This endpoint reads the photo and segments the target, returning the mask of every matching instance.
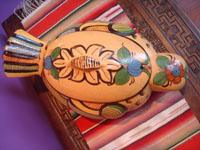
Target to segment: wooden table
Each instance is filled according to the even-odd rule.
[[[199,18],[200,10],[200,0],[194,0],[192,1],[188,0],[117,0],[118,2],[127,14],[134,26],[138,29],[140,33],[152,43],[154,47],[157,52],[169,52],[176,53],[182,56],[186,61],[189,67],[189,79],[185,87],[181,92],[184,96],[199,121],[200,121],[200,16]]]

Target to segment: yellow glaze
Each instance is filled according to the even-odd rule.
[[[156,53],[152,45],[132,28],[123,24],[103,22],[88,22],[88,23],[76,25],[65,30],[47,44],[21,30],[16,31],[15,36],[9,39],[9,43],[6,47],[3,55],[5,72],[10,77],[20,77],[34,75],[38,75],[42,76],[44,82],[50,93],[59,101],[64,105],[68,105],[71,109],[80,114],[92,118],[103,118],[110,119],[119,118],[127,112],[138,108],[144,104],[148,99],[153,91],[179,90],[185,85],[188,74],[187,65],[181,57],[175,54],[165,53]],[[17,47],[12,48],[12,44]],[[20,50],[14,50],[18,48]]]
[[[90,32],[89,30],[84,32],[75,32],[64,36],[56,40],[49,46],[45,57],[51,55],[52,51],[58,46],[64,49],[70,49],[74,46],[78,45],[82,45],[84,47],[77,47],[72,49],[73,57],[68,54],[66,50],[61,51],[61,57],[64,52],[68,55],[69,59],[65,60],[62,58],[58,58],[58,62],[66,61],[66,67],[73,72],[74,75],[66,77],[60,77],[58,80],[53,78],[52,74],[49,74],[49,70],[44,70],[45,77],[51,85],[55,85],[53,87],[62,94],[71,98],[78,100],[92,102],[97,102],[101,103],[110,102],[115,102],[123,100],[133,96],[137,94],[140,90],[144,88],[147,83],[149,79],[148,75],[144,72],[139,76],[134,78],[134,84],[131,84],[131,80],[127,84],[121,85],[112,84],[117,70],[118,70],[123,66],[117,60],[117,51],[123,46],[127,48],[134,55],[134,59],[137,59],[144,63],[146,54],[143,49],[138,45],[129,39],[122,37],[118,35],[108,33],[96,31]],[[83,69],[78,69],[70,64],[72,60],[81,56],[88,56],[97,60],[100,61],[101,65],[99,68],[85,70]],[[113,59],[109,59],[106,57],[110,57],[112,53],[107,50],[111,50],[113,53]],[[113,73],[109,74],[109,69],[113,69]],[[86,53],[83,48],[88,49],[86,48],[90,47]],[[99,56],[100,51],[104,52],[103,55]],[[103,40],[107,38],[109,40]],[[71,77],[74,80],[70,80]],[[87,82],[88,79],[90,83]]]

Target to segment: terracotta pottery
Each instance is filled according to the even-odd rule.
[[[9,38],[8,43],[5,48],[5,51],[3,56],[5,72],[8,77],[23,77],[35,75],[41,76],[45,84],[48,89],[56,99],[67,105],[76,112],[82,115],[93,118],[101,118],[112,119],[120,117],[127,112],[135,109],[143,105],[148,99],[153,91],[179,90],[185,85],[187,78],[187,66],[184,60],[179,55],[168,53],[156,53],[152,45],[132,28],[123,24],[103,22],[90,22],[81,24],[69,28],[47,43],[36,38],[22,30],[17,30],[13,37]]]

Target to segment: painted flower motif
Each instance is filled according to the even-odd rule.
[[[60,53],[61,58],[55,59],[55,62],[54,60],[53,64],[56,68],[61,69],[59,73],[59,77],[61,78],[66,77],[72,72],[72,67],[71,69],[69,65],[71,58],[71,57],[69,53],[68,54],[67,50],[61,50]]]
[[[160,67],[161,71],[156,74],[155,75],[153,79],[153,83],[156,85],[166,87],[173,84],[170,83],[172,83],[176,84],[180,83],[183,77],[186,79],[187,79],[187,64],[184,69],[183,66],[180,62],[170,55],[171,61],[168,57],[164,56],[158,56],[156,60],[158,66]]]
[[[173,62],[174,63],[170,63],[164,71],[167,77],[167,80],[170,82],[174,82],[172,83],[177,84],[181,82],[181,78],[185,76],[185,72],[184,71],[183,66],[182,64]]]
[[[130,75],[135,77],[139,76],[142,72],[142,63],[138,60],[134,59],[128,64],[128,68],[127,68]]]
[[[123,66],[123,68],[118,71],[115,76],[115,84],[119,85],[123,85],[129,82],[130,81],[129,85],[133,84],[135,82],[135,78],[133,77],[137,77],[139,76],[144,72],[149,76],[150,74],[148,66],[149,60],[147,55],[144,57],[146,57],[144,62],[143,63],[136,59],[132,55],[126,47],[125,47],[122,42],[122,47],[118,50],[117,55],[120,62]]]
[[[111,72],[115,70],[117,70],[122,66],[117,61],[112,58],[113,52],[108,50],[102,50],[105,48],[101,45],[95,44],[91,44],[87,49],[83,46],[82,45],[78,45],[73,47],[69,50],[63,49],[61,49],[60,54],[53,62],[53,64],[59,71],[59,78],[67,78],[74,81],[80,82],[84,80],[91,84],[99,84],[99,82],[100,78],[103,82],[108,83],[112,83],[113,78]]]
[[[45,65],[44,63],[45,69],[50,70],[52,67],[52,60],[51,56],[47,56],[47,58],[45,60]]]

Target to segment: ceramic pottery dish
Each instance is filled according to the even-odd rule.
[[[43,81],[47,88],[53,96],[74,111],[82,115],[93,118],[99,118],[114,119],[123,115],[128,111],[136,109],[144,104],[150,96],[152,91],[164,91],[179,90],[185,86],[188,72],[186,63],[183,58],[175,54],[167,53],[156,53],[152,45],[137,32],[136,29],[120,23],[98,22],[88,22],[86,23],[77,25],[69,28],[62,32],[58,36],[47,43],[36,38],[22,30],[17,30],[13,37],[9,38],[3,56],[5,73],[9,77],[24,77],[38,75],[42,77]]]

